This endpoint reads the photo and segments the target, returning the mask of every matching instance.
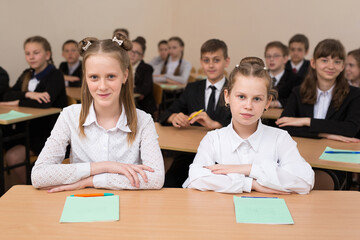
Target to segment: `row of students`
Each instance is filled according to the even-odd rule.
[[[0,102],[0,106],[19,106],[41,108],[55,107],[60,108],[67,106],[67,99],[65,90],[65,86],[63,74],[53,65],[51,47],[49,43],[45,38],[38,36],[27,38],[24,45],[25,58],[30,68],[26,69],[20,76],[13,87],[9,89],[4,93],[3,102]],[[30,121],[29,130],[30,128],[30,155],[38,155],[43,147],[48,136],[56,120],[57,115],[45,117]],[[9,165],[13,165],[24,162],[26,157],[25,145],[24,141],[13,141],[4,146],[7,150],[4,159]],[[13,134],[25,127],[20,123],[13,127],[4,127],[4,135]],[[15,168],[14,171],[18,176],[21,182],[25,184],[25,167]]]

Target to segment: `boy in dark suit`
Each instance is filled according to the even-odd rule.
[[[2,101],[3,96],[5,92],[9,89],[9,77],[7,72],[1,67],[0,68],[0,101]]]
[[[265,50],[265,54],[266,64],[269,71],[270,76],[273,80],[273,84],[274,88],[278,91],[278,100],[274,100],[271,104],[270,107],[284,108],[286,106],[287,100],[293,88],[301,83],[299,79],[296,74],[291,71],[292,70],[285,69],[285,65],[288,59],[288,48],[282,43],[278,41],[274,41],[267,44]]]
[[[222,90],[227,81],[224,74],[225,68],[230,64],[230,58],[228,57],[226,43],[217,39],[210,39],[203,44],[201,48],[201,65],[207,78],[203,80],[190,83],[186,87],[184,93],[164,112],[160,116],[159,122],[162,124],[171,124],[175,127],[180,128],[185,128],[191,125],[200,125],[210,130],[220,128],[228,125],[231,120],[231,114],[228,108],[224,106]],[[192,162],[195,154],[182,154],[175,157],[173,164],[166,174],[165,179],[165,187],[180,187],[186,179],[188,175],[189,166]],[[204,111],[189,120],[188,120],[201,109]]]
[[[309,47],[309,41],[307,37],[305,35],[301,34],[295,34],[289,41],[289,48],[290,60],[287,61],[286,65],[286,69],[293,71],[294,73],[298,75],[300,81],[302,82],[306,75],[308,71],[308,69],[310,65],[310,61],[305,59],[306,54],[307,55]]]
[[[62,49],[62,55],[66,60],[67,61],[61,63],[59,67],[59,70],[64,74],[65,84],[66,86],[75,87],[81,87],[82,79],[82,64],[80,60],[79,59],[80,56],[78,50],[78,43],[74,40],[68,40],[63,44]]]

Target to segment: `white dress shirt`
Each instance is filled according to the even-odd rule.
[[[33,77],[33,78],[29,80],[28,87],[28,91],[30,92],[34,92],[38,84],[39,84],[40,80],[36,79],[38,78]]]
[[[212,86],[212,85],[216,87],[215,94],[215,106],[217,106],[217,105],[221,91],[224,85],[225,81],[225,75],[221,80],[214,84],[211,83],[208,79],[206,80],[205,97],[205,107],[207,111],[207,107],[210,96],[212,92],[212,89],[209,87]]]
[[[145,171],[148,178],[148,183],[144,182],[143,178],[138,174],[140,182],[140,189],[159,189],[163,186],[164,180],[164,167],[162,155],[159,146],[157,138],[158,138],[153,121],[150,115],[140,110],[136,109],[137,117],[137,133],[134,141],[130,147],[127,141],[127,134],[131,131],[127,125],[127,120],[124,108],[123,109],[116,126],[112,129],[106,130],[98,124],[93,105],[90,106],[89,113],[83,125],[86,136],[80,136],[78,127],[81,108],[81,104],[76,104],[63,109],[45,145],[38,158],[32,171],[32,182],[34,187],[39,188],[58,185],[74,183],[82,179],[90,176],[90,164],[94,162],[111,161],[129,164],[144,164],[154,169],[154,172]],[[120,189],[135,189],[125,175],[108,173],[103,173],[94,176],[93,183],[95,188]],[[71,144],[70,160],[70,164],[61,164],[65,155],[67,144]]]
[[[300,69],[304,62],[304,58],[301,62],[295,65],[292,61],[290,61],[292,69],[294,69],[294,67],[297,71],[298,73]]]
[[[259,119],[258,128],[248,139],[243,139],[234,131],[232,123],[226,127],[209,132],[202,140],[198,149],[194,162],[190,166],[189,177],[183,185],[183,187],[199,189],[203,191],[208,190],[212,190],[217,192],[232,193],[251,192],[253,178],[262,186],[278,190],[303,194],[309,193],[314,184],[314,173],[311,167],[301,156],[298,150],[295,142],[286,131],[263,125]],[[224,175],[220,174],[214,174],[204,166],[217,164],[253,164],[249,176],[238,173],[232,173]]]
[[[330,88],[330,89],[326,91],[321,91],[318,87],[317,90],[317,100],[315,104],[314,105],[314,118],[317,119],[325,119],[326,117],[327,112],[332,99],[332,92],[335,85]]]

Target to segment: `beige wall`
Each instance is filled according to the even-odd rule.
[[[294,34],[298,32],[306,34],[310,40],[310,49],[309,58],[316,43],[325,38],[335,38],[340,39],[348,51],[360,46],[360,0],[302,0],[302,6],[296,6],[299,1],[289,0],[184,0],[180,1],[162,0],[135,0],[131,1],[115,0],[63,0],[59,1],[51,0],[0,0],[0,13],[0,65],[8,71],[13,85],[22,71],[27,67],[22,49],[23,41],[28,37],[34,35],[42,35],[48,39],[53,49],[54,60],[57,66],[63,60],[61,56],[61,46],[64,41],[71,38],[79,40],[86,36],[94,36],[100,38],[106,38],[111,36],[113,29],[120,27],[129,28],[131,40],[140,34],[147,39],[147,50],[145,60],[149,60],[157,53],[156,44],[161,39],[166,39],[175,35],[182,37],[185,42],[185,56],[197,69],[200,65],[199,60],[199,50],[202,43],[210,38],[221,38],[228,44],[231,61],[231,66],[228,71],[244,56],[254,55],[262,57],[264,48],[267,42],[274,40],[280,40],[286,44],[289,38]]]

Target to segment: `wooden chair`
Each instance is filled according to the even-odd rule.
[[[155,83],[153,83],[153,97],[154,97],[157,108],[153,115],[154,116],[154,120],[157,121],[158,117],[159,117],[161,105],[163,97],[163,90],[159,84]]]
[[[337,176],[333,171],[326,169],[314,169],[315,175],[315,184],[313,189],[316,190],[340,190],[341,188],[339,180]]]
[[[191,72],[192,73],[196,73],[196,71],[195,67],[192,67]]]
[[[69,106],[73,104],[77,104],[76,98],[75,100],[73,97],[67,95],[67,99],[68,105]]]

